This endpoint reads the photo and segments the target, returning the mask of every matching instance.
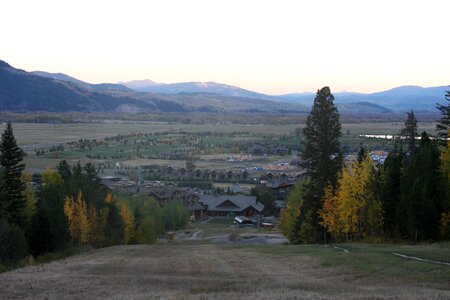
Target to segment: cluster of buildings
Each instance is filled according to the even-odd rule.
[[[256,196],[248,196],[240,194],[236,195],[205,195],[190,188],[177,187],[171,184],[165,184],[158,182],[145,182],[141,184],[135,181],[125,180],[118,177],[106,176],[102,178],[102,182],[110,188],[124,193],[137,194],[144,194],[152,197],[162,206],[171,201],[178,201],[182,202],[184,206],[194,220],[203,220],[212,217],[222,217],[234,215],[241,215],[251,217],[258,215],[263,214],[265,206],[256,200]]]

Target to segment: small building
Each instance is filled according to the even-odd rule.
[[[198,201],[205,207],[204,211],[206,215],[213,217],[214,216],[227,216],[231,214],[238,215],[242,215],[248,217],[261,214],[264,209],[264,205],[256,200],[256,196],[247,196],[239,195],[235,196],[225,195],[220,196],[202,195]]]
[[[179,169],[179,172],[180,176],[186,176],[187,174],[187,169],[183,167]]]
[[[213,169],[209,174],[210,178],[213,179],[217,179],[218,177],[218,173],[217,171]]]
[[[166,172],[168,175],[172,175],[174,172],[174,168],[170,166],[168,168],[167,166]]]
[[[201,178],[202,176],[202,171],[200,169],[196,169],[194,172],[194,177],[197,178]]]

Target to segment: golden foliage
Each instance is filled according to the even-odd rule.
[[[381,229],[382,221],[382,209],[381,204],[371,186],[373,179],[373,161],[368,157],[360,163],[356,162],[350,168],[344,167],[338,182],[338,188],[336,192],[333,191],[331,186],[327,186],[324,191],[323,202],[323,207],[319,212],[321,219],[321,223],[326,229],[330,233],[335,235],[342,234],[346,236],[357,234],[361,236],[366,232],[377,232]]]
[[[332,185],[327,185],[324,191],[323,202],[323,208],[319,211],[319,215],[322,220],[320,224],[325,227],[328,232],[336,235],[341,232],[342,225],[340,221],[339,212],[339,204],[337,195],[333,191]]]
[[[87,211],[87,206],[80,191],[75,201],[72,197],[66,196],[64,204],[64,212],[68,220],[69,228],[69,232],[71,236],[73,243],[78,245],[82,244],[86,244],[89,242],[90,228],[90,224]]]
[[[133,237],[135,224],[134,223],[134,216],[129,207],[125,202],[119,202],[118,204],[120,215],[124,224],[124,243],[127,244],[131,242]]]
[[[110,204],[112,203],[113,198],[112,194],[108,193],[105,198],[105,200],[104,198],[105,203]]]

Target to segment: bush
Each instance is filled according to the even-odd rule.
[[[14,264],[20,261],[27,253],[27,243],[23,231],[18,227],[10,224],[4,220],[0,220],[0,262],[5,265],[10,264]]]

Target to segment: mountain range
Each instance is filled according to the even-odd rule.
[[[427,88],[412,85],[398,87],[385,91],[373,93],[338,92],[333,94],[335,98],[335,104],[346,112],[363,112],[354,107],[370,107],[375,110],[382,109],[378,112],[388,112],[393,111],[397,112],[410,110],[412,109],[422,111],[435,111],[435,107],[436,103],[443,104],[445,91],[450,87],[446,86],[429,87]],[[166,84],[160,84],[150,81],[150,84],[146,85],[145,81],[141,81],[141,85],[137,86],[133,84],[135,82],[121,82],[121,84],[137,91],[167,94],[188,93],[210,93],[238,97],[252,98],[269,100],[273,101],[300,104],[310,107],[313,103],[315,93],[299,93],[279,95],[267,95],[228,85],[212,82],[189,82]]]
[[[124,113],[175,112],[263,112],[288,113],[305,113],[309,110],[315,95],[311,93],[305,93],[281,95],[268,95],[247,90],[241,88],[214,82],[190,82],[167,84],[157,83],[150,80],[137,80],[128,82],[92,84],[61,73],[50,73],[42,71],[27,72],[13,67],[0,59],[0,109],[12,111],[52,111],[56,112],[73,111],[107,111]],[[404,86],[387,91],[369,94],[357,93],[335,93],[335,102],[340,112],[344,114],[359,114],[364,113],[379,114],[410,110],[411,109],[433,111],[436,102],[443,103],[445,87],[424,88],[415,86]]]

